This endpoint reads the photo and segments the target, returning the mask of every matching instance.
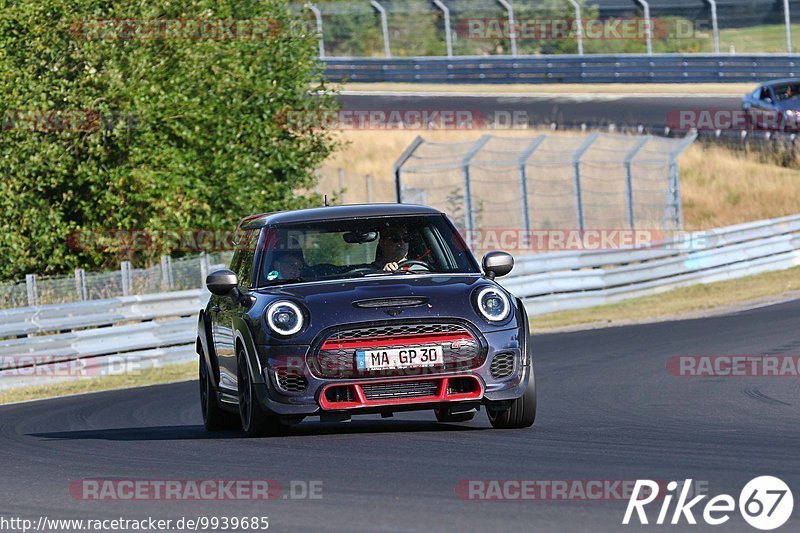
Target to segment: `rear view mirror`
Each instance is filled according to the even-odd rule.
[[[206,285],[209,291],[214,294],[220,296],[225,296],[231,293],[238,285],[238,280],[236,274],[232,271],[228,269],[222,269],[209,274],[206,279]]]
[[[343,240],[349,244],[361,244],[374,241],[378,238],[378,234],[376,231],[360,232],[353,231],[343,234]]]
[[[514,264],[514,260],[512,255],[506,252],[498,251],[493,251],[486,254],[483,258],[482,264],[484,272],[490,279],[507,275],[513,268]]]

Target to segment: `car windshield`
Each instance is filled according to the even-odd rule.
[[[392,217],[350,220],[319,221],[272,226],[266,230],[258,284],[262,286],[296,282],[395,275],[451,273],[479,273],[478,266],[461,237],[441,215],[426,215],[422,216]]]
[[[785,85],[779,85],[774,87],[773,89],[778,100],[781,101],[798,98],[800,95],[800,84],[787,84]]]

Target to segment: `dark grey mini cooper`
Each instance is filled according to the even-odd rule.
[[[200,357],[200,399],[205,427],[210,430],[239,427],[250,436],[278,434],[308,416],[344,421],[357,414],[380,414],[387,418],[397,411],[432,410],[440,422],[469,421],[483,405],[494,428],[522,428],[532,426],[537,408],[527,315],[522,303],[493,280],[510,272],[514,259],[505,252],[491,252],[483,258],[482,270],[450,220],[442,212],[423,206],[388,204],[318,208],[249,216],[238,225],[231,268],[210,273],[206,282],[212,297],[199,316],[197,350]]]

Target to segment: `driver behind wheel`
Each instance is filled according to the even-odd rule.
[[[407,256],[409,248],[409,237],[405,228],[395,226],[391,226],[380,231],[380,237],[376,253],[376,259],[374,263],[376,267],[385,271],[396,271],[400,268],[399,263],[408,259]]]

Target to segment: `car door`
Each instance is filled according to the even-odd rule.
[[[751,122],[756,128],[767,129],[774,129],[777,125],[777,118],[774,95],[770,86],[762,86],[757,99],[752,100],[750,112]]]
[[[233,297],[223,296],[218,299],[218,310],[216,314],[216,331],[215,344],[220,366],[220,386],[231,391],[237,391],[237,367],[235,347],[235,340],[234,319],[243,313],[243,305]],[[258,229],[239,231],[233,258],[231,262],[231,268],[237,275],[240,291],[246,293],[251,287],[256,244],[258,240]]]

